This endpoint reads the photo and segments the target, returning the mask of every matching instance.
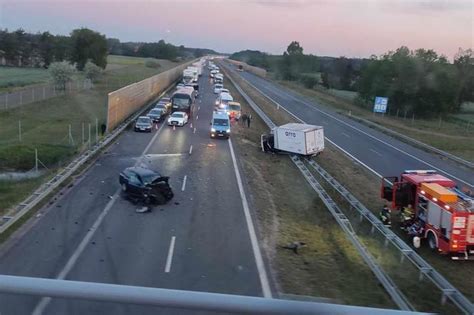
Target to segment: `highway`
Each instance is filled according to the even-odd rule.
[[[250,213],[245,201],[245,187],[240,186],[236,174],[238,163],[234,163],[229,141],[210,139],[208,134],[215,97],[211,90],[206,70],[200,79],[201,96],[196,102],[193,116],[188,125],[174,129],[162,123],[150,134],[133,132],[131,127],[125,131],[111,147],[95,161],[93,165],[56,199],[51,202],[0,247],[0,274],[53,278],[177,289],[259,296],[268,296],[270,292],[253,229]],[[177,311],[140,306],[31,297],[11,295],[0,295],[0,314],[169,314]],[[118,175],[123,168],[143,163],[169,177],[176,196],[167,205],[155,207],[151,213],[135,213],[137,206],[121,197]],[[183,311],[178,314],[196,314]]]
[[[223,63],[227,68],[237,74],[301,121],[311,124],[324,126],[325,135],[329,141],[343,150],[355,160],[379,176],[399,176],[404,170],[417,169],[433,169],[456,181],[459,187],[467,187],[474,190],[474,171],[470,170],[451,161],[445,160],[438,156],[421,150],[376,130],[370,128],[339,114],[332,110],[322,106],[316,102],[277,84],[248,72],[236,72],[234,66]]]

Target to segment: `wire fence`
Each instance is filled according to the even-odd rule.
[[[14,91],[10,93],[6,93],[0,94],[0,110],[7,110],[36,102],[41,101],[62,95],[74,93],[83,90],[87,90],[92,88],[92,82],[88,79],[71,81],[66,84],[65,89],[59,89],[52,83],[36,85]]]

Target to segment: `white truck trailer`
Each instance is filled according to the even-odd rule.
[[[199,77],[198,72],[198,68],[194,66],[189,66],[188,65],[187,70],[189,70],[193,71],[194,75],[194,77],[193,82],[197,82]]]
[[[264,152],[285,153],[290,153],[308,156],[316,155],[324,150],[324,132],[323,127],[319,126],[297,123],[290,123],[273,128],[270,134],[262,135],[261,138],[261,147]]]

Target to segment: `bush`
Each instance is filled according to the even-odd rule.
[[[319,82],[319,80],[317,77],[305,75],[301,75],[299,79],[303,84],[305,88],[311,89],[315,87]]]
[[[90,61],[88,61],[85,66],[84,69],[84,73],[86,78],[91,80],[92,82],[96,82],[99,77],[100,77],[102,73],[102,69]]]
[[[73,66],[67,62],[63,61],[64,62],[55,62],[50,64],[49,69],[49,73],[56,87],[59,89],[65,90],[66,88],[66,84],[70,81],[71,81],[74,74],[75,74],[75,70]]]
[[[146,67],[153,68],[159,68],[160,66],[159,62],[156,62],[158,61],[152,59],[148,59],[147,61],[146,59],[145,65]]]

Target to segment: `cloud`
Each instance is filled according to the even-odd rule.
[[[457,11],[461,11],[472,10],[473,6],[472,0],[407,0],[391,1],[385,0],[387,1],[380,1],[379,3],[384,9],[393,8],[406,12],[415,13],[420,13]]]

